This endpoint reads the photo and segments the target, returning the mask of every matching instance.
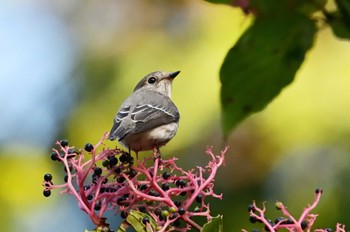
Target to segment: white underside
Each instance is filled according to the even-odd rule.
[[[177,131],[178,125],[178,123],[174,122],[169,124],[160,126],[142,133],[127,136],[121,141],[120,142],[123,146],[137,152],[140,151],[151,150],[156,146],[160,147],[164,145],[172,139],[175,135]]]

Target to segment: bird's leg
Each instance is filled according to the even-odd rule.
[[[131,149],[129,145],[128,148],[128,153],[131,157]],[[138,151],[135,151],[136,156],[136,160],[138,160]]]
[[[161,155],[160,150],[158,145],[155,145],[153,148],[153,154],[155,159],[157,159],[161,160]]]
[[[136,150],[135,149],[136,159],[137,161],[138,159],[138,152],[140,151]],[[129,153],[131,156],[131,152],[130,154],[131,150],[129,145]]]

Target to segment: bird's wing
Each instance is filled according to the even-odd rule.
[[[152,92],[152,97],[151,98],[148,96],[149,92],[140,93],[139,94],[130,96],[123,104],[116,116],[114,120],[114,124],[111,130],[109,139],[112,140],[116,139],[121,140],[127,135],[137,134],[159,126],[173,122],[178,122],[180,117],[179,112],[175,105],[170,98],[166,96],[156,92]]]
[[[130,132],[130,129],[132,129],[132,125],[129,126],[129,130],[128,131],[128,127],[125,126],[126,123],[124,122],[122,126],[122,124],[123,120],[127,120],[128,116],[130,113],[131,106],[127,104],[124,103],[121,107],[117,113],[117,114],[114,119],[114,123],[112,128],[110,132],[109,138],[110,140],[114,140],[117,138],[124,137],[125,135],[126,134]]]
[[[136,126],[132,132],[134,134],[140,133],[157,127],[163,125],[173,122],[178,122],[180,117],[179,112],[174,103],[168,97],[164,96],[164,99],[159,99],[163,101],[161,101],[145,104],[141,104],[137,106],[131,114],[131,119],[136,122]],[[160,103],[163,102],[163,104]]]

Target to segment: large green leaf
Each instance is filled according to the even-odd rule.
[[[350,39],[350,25],[347,25],[344,20],[340,17],[333,17],[332,20],[329,21],[329,25],[330,25],[333,32],[336,36],[342,39]]]
[[[223,232],[223,217],[224,216],[220,215],[216,217],[211,219],[209,222],[204,225],[201,231],[202,232]]]
[[[350,1],[348,0],[336,0],[337,8],[338,6],[338,11],[330,13],[327,13],[326,16],[334,34],[338,37],[344,39],[350,39]]]
[[[219,3],[230,4],[234,1],[232,0],[206,0],[206,1],[214,3]]]
[[[335,0],[336,3],[339,11],[341,14],[344,20],[345,24],[347,24],[350,28],[350,1],[348,0]]]
[[[221,95],[223,128],[226,135],[239,122],[251,114],[261,110],[278,95],[285,86],[292,82],[297,71],[305,58],[305,54],[312,45],[314,35],[316,31],[315,24],[308,17],[298,13],[281,14],[277,17],[257,17],[255,21],[228,53],[220,70],[220,79],[222,84]]]
[[[262,16],[276,16],[292,12],[299,12],[303,14],[308,15],[316,11],[321,11],[327,3],[327,0],[293,0],[293,2],[289,1],[281,0],[272,1],[274,0],[250,0],[249,3],[250,8],[255,12],[255,15]]]

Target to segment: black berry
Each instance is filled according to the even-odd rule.
[[[153,177],[153,168],[150,168],[148,172],[151,177]]]
[[[151,189],[148,194],[151,196],[159,197],[161,195],[159,193],[152,189]]]
[[[166,173],[165,171],[162,175],[163,179],[167,180],[171,175],[171,173],[166,171]]]
[[[252,223],[256,223],[258,220],[256,216],[251,215],[249,218],[249,221]]]
[[[142,220],[142,223],[145,224],[150,223],[150,221],[148,217],[144,217]]]
[[[168,183],[163,183],[161,187],[162,189],[162,190],[166,191],[170,189],[170,187]]]
[[[73,169],[73,168],[69,163],[69,171],[72,171]],[[67,167],[65,165],[64,170],[66,173],[67,171]]]
[[[185,181],[181,179],[180,179],[175,182],[175,183],[177,187],[185,187],[187,185]]]
[[[86,143],[85,147],[84,148],[87,152],[91,152],[94,148],[94,146],[90,143]]]
[[[123,183],[125,180],[126,179],[122,176],[118,176],[117,179],[118,184],[119,183]]]
[[[44,180],[47,181],[47,182],[52,180],[52,175],[48,173],[49,174],[45,174],[44,176]]]
[[[92,181],[95,185],[96,184],[99,178],[99,176],[98,176],[94,173],[92,176]]]
[[[125,163],[129,161],[129,156],[131,156],[127,153],[123,153],[119,158],[120,162]]]
[[[120,174],[122,171],[122,169],[118,167],[119,168],[117,168],[113,171],[117,174]]]
[[[110,157],[109,162],[110,167],[114,167],[117,163],[118,165],[118,160],[115,156],[111,156],[113,157]]]
[[[60,144],[63,148],[64,147],[68,146],[68,140],[64,139],[60,140]]]
[[[76,154],[74,150],[75,149],[68,149],[67,159],[68,158],[69,159],[73,158]]]
[[[140,186],[139,184],[139,188],[138,186],[139,190],[143,191],[141,190],[146,190],[148,188],[146,184],[141,184]]]
[[[317,188],[315,191],[316,195],[317,194],[321,193],[322,195],[323,191],[321,188]]]
[[[182,203],[179,201],[174,201],[174,203],[176,207],[180,207]]]
[[[302,221],[301,223],[301,227],[303,230],[307,228],[308,224],[308,222],[306,221]]]
[[[128,160],[129,166],[132,166],[134,162],[134,158],[133,157],[129,155]]]
[[[264,228],[265,230],[266,231],[270,231],[269,227],[268,227],[266,224]],[[273,224],[271,220],[267,220],[267,221],[270,225],[274,225]]]
[[[145,206],[139,206],[138,208],[140,212],[145,213],[147,213],[147,210]]]
[[[51,194],[51,190],[47,189],[46,188],[43,192],[43,194],[45,197],[49,197]]]
[[[291,219],[287,219],[284,223],[283,221],[283,224],[294,224],[294,223]]]
[[[94,211],[95,210],[97,211],[101,209],[101,205],[100,204],[96,204],[94,207]]]
[[[171,220],[176,219],[174,218],[178,217],[178,214],[176,213],[174,213],[170,215],[169,218]]]
[[[109,160],[104,160],[102,163],[103,168],[104,167],[108,167],[110,164]]]
[[[137,174],[137,173],[134,169],[130,169],[128,175],[129,173],[129,177],[132,178],[136,176]]]
[[[126,219],[128,215],[129,214],[125,211],[121,211],[120,216],[122,217],[120,218]]]
[[[275,219],[274,222],[276,224],[284,220],[286,219],[282,217],[279,217]],[[282,222],[282,223],[283,223],[284,222]]]
[[[117,202],[117,204],[121,206],[124,205],[124,201],[126,201],[126,197],[122,196],[118,198],[116,202]]]
[[[51,160],[56,161],[58,160],[58,157],[56,152],[52,152],[50,158],[51,156]]]
[[[250,204],[249,206],[248,204],[248,212],[254,212],[255,210],[255,209],[254,205]]]
[[[202,194],[198,194],[195,199],[197,201],[195,202],[201,203],[202,202],[203,196]]]
[[[180,215],[184,215],[186,211],[185,210],[185,209],[181,207],[179,208],[178,209],[178,214]]]
[[[102,173],[102,169],[100,167],[96,167],[98,168],[95,168],[94,173],[96,176],[100,176]]]
[[[160,216],[162,214],[162,210],[160,208],[156,208],[154,211],[155,215]]]

